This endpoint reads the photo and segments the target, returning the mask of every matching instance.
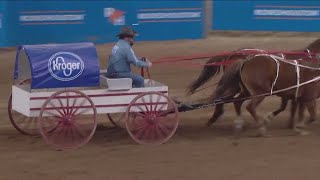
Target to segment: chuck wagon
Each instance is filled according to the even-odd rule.
[[[14,72],[14,82],[8,105],[8,111],[11,122],[16,129],[23,134],[36,135],[41,135],[46,142],[54,148],[62,150],[73,149],[79,148],[88,142],[92,138],[97,126],[97,114],[107,114],[110,119],[114,113],[122,115],[128,133],[137,143],[144,144],[160,144],[169,140],[175,132],[178,125],[178,109],[175,103],[168,95],[168,86],[151,79],[145,79],[145,87],[141,88],[133,88],[131,79],[126,78],[116,79],[109,79],[104,76],[105,70],[100,69],[97,53],[94,44],[85,42],[85,43],[50,44],[42,45],[23,45],[19,47],[16,56]]]

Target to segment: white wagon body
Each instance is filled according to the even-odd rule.
[[[90,97],[96,107],[97,113],[115,113],[126,112],[128,106],[133,99],[138,95],[142,93],[151,92],[159,92],[168,95],[168,86],[162,84],[158,82],[152,80],[146,79],[145,82],[146,86],[142,88],[131,88],[128,90],[109,90],[107,86],[102,86],[97,89],[84,89],[79,88],[77,89]],[[31,90],[29,85],[12,85],[12,109],[28,117],[38,117],[41,109],[44,103],[53,93],[57,92],[57,89],[49,89]],[[142,103],[151,103],[149,98],[145,98],[145,102],[139,102]],[[158,101],[163,102],[168,101],[163,97]],[[59,100],[54,101],[54,105],[59,106]],[[66,99],[61,97],[61,101],[65,104]],[[71,91],[69,94],[70,97],[74,96]],[[162,106],[162,110],[165,110],[166,106]],[[155,102],[155,96],[151,99]],[[88,111],[85,113],[93,113],[92,111]],[[85,106],[89,104],[83,104]],[[81,98],[78,100],[81,101]],[[135,110],[139,110],[135,108]]]

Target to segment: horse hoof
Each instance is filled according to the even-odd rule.
[[[305,136],[310,135],[308,134],[312,134],[311,133],[307,131],[303,131],[299,133],[301,134],[299,135]]]
[[[294,131],[299,135],[305,136],[310,134],[310,132],[309,131],[301,130],[303,129],[294,128]]]
[[[256,136],[257,137],[267,138],[271,138],[272,136],[273,135],[259,132]]]
[[[301,129],[305,128],[306,125],[304,125],[306,124],[302,122],[302,123],[295,124],[297,125],[294,127]]]
[[[267,114],[266,114],[263,119],[264,119],[264,123],[267,125],[270,124],[270,123],[274,117],[273,113],[271,112]]]
[[[232,144],[234,146],[239,146],[239,142],[237,141],[233,141]]]
[[[264,133],[260,133],[259,132],[258,137],[269,138],[273,136],[270,134]]]
[[[314,122],[316,120],[315,119],[307,121],[307,124],[310,124]]]
[[[312,134],[310,132],[306,131],[300,131],[299,134],[303,136],[306,136]]]
[[[259,131],[257,136],[260,137],[273,137],[269,134],[267,134],[267,129],[263,126],[259,128]]]

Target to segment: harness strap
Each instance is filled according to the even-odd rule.
[[[309,58],[312,58],[311,51],[309,49],[305,49],[305,51],[307,51]]]
[[[276,83],[278,79],[279,75],[280,64],[278,60],[277,59],[272,57],[272,58],[276,63],[277,67],[276,76],[274,82],[273,81],[272,85],[270,92],[272,96],[273,93],[273,90]]]
[[[299,91],[300,83],[300,66],[298,65],[298,61],[296,60],[294,60],[294,62],[296,65],[295,66],[297,77],[297,86],[295,94],[295,100],[297,100]]]

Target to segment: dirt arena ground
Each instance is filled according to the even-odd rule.
[[[10,124],[7,113],[7,100],[10,90],[11,80],[15,54],[15,49],[1,49],[0,54],[1,63],[0,94],[0,180],[25,179],[95,179],[126,180],[155,179],[159,180],[228,179],[246,180],[250,179],[269,180],[315,180],[319,179],[320,157],[320,125],[318,121],[309,127],[312,133],[307,136],[295,136],[293,132],[286,129],[288,111],[284,112],[275,118],[270,127],[271,138],[259,138],[255,137],[254,121],[248,113],[243,109],[246,120],[246,129],[237,146],[233,144],[232,121],[235,116],[232,104],[227,104],[224,116],[211,129],[204,126],[211,114],[212,108],[194,111],[186,113],[180,113],[180,123],[176,133],[170,141],[165,144],[154,147],[146,147],[135,143],[129,136],[126,131],[97,130],[91,141],[82,148],[69,152],[55,151],[45,144],[41,138],[33,138],[19,134]],[[218,33],[202,40],[188,40],[157,42],[137,42],[134,47],[136,54],[148,57],[151,61],[166,56],[191,55],[201,53],[210,53],[222,51],[228,51],[243,47],[251,47],[275,50],[291,50],[303,48],[316,39],[320,37],[316,34],[307,35],[303,34],[291,34],[281,35],[269,33],[259,35],[241,34],[228,34],[224,36]],[[178,66],[163,64],[154,66],[151,70],[153,79],[167,84],[170,88],[170,95],[179,97],[185,100],[191,100],[210,95],[208,90],[191,97],[185,97],[185,87],[199,74],[200,68]],[[270,97],[259,106],[258,110],[262,115],[279,107],[280,99],[276,97]],[[108,55],[112,44],[97,45],[101,68],[105,67]]]

